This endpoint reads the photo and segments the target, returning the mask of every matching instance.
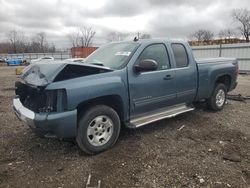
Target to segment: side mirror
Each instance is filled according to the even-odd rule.
[[[134,68],[136,72],[148,71],[152,71],[157,70],[158,67],[158,63],[155,61],[151,59],[145,59],[141,61],[138,64],[134,65]]]

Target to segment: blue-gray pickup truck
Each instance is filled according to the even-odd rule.
[[[16,82],[16,96],[13,100],[14,111],[18,118],[28,124],[35,133],[46,137],[69,138],[75,138],[81,150],[89,154],[99,153],[113,146],[119,135],[121,126],[136,128],[166,118],[174,117],[179,114],[194,110],[193,103],[201,101],[206,102],[210,109],[216,111],[223,109],[227,93],[235,88],[237,84],[238,64],[237,60],[232,58],[223,58],[195,60],[190,47],[186,42],[163,40],[151,40],[111,43],[99,48],[82,63],[64,61],[49,63],[36,63],[29,66],[24,70],[21,82]]]

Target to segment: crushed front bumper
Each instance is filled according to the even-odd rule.
[[[36,113],[30,110],[24,106],[23,105],[20,100],[19,97],[17,97],[13,99],[13,105],[14,111],[16,115],[20,120],[24,122],[32,129],[36,132],[43,132],[45,136],[47,134],[54,135],[58,138],[72,138],[76,137],[77,125],[77,110],[61,112],[52,112],[48,113],[46,112],[40,113]]]

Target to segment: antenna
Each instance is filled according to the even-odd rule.
[[[133,41],[136,42],[140,39],[136,38],[138,37],[134,37]]]

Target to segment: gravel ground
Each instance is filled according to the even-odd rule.
[[[101,180],[101,187],[205,187],[250,187],[250,102],[229,101],[224,110],[216,113],[206,110],[200,105],[196,110],[171,119],[164,120],[148,125],[136,130],[123,129],[116,145],[111,149],[98,155],[92,156],[84,155],[73,142],[53,139],[42,139],[34,135],[29,128],[16,118],[12,109],[12,99],[14,95],[14,83],[19,77],[14,74],[15,67],[0,67],[0,165],[0,187],[86,187],[87,178],[91,173],[91,186],[97,186],[97,180]],[[250,76],[239,76],[239,86],[231,93],[246,95],[250,95]]]

